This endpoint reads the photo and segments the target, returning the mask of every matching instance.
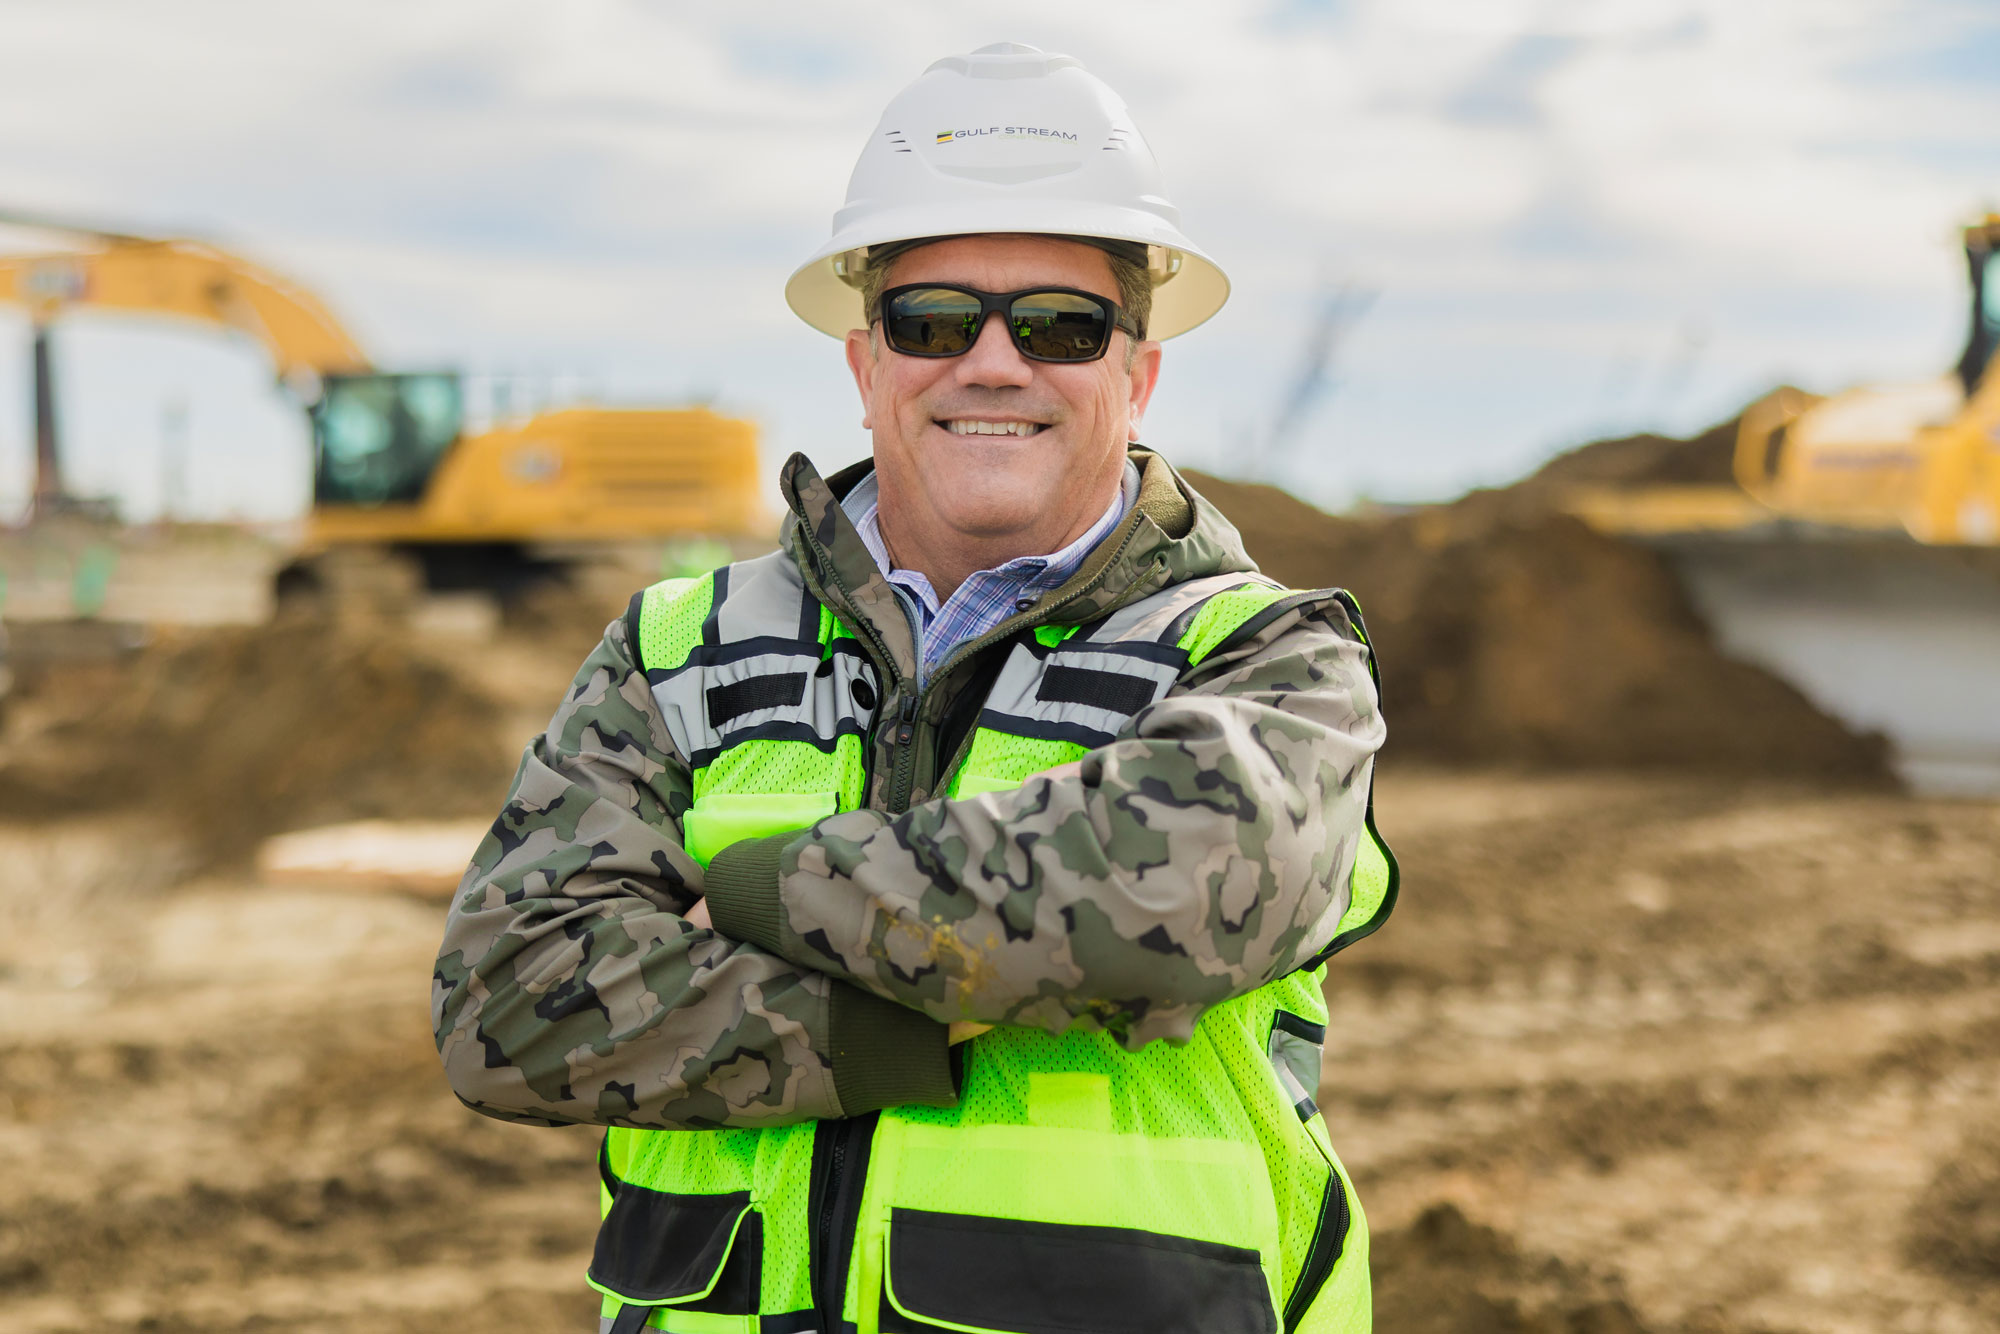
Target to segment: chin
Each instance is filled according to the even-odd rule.
[[[1032,527],[1041,514],[1040,507],[1027,503],[1012,495],[989,497],[963,494],[954,498],[945,511],[948,522],[961,533],[981,538],[1000,538]]]

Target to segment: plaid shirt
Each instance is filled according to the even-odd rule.
[[[994,568],[973,573],[942,604],[925,574],[894,567],[880,532],[877,481],[872,473],[853,488],[842,503],[869,551],[912,613],[921,643],[921,675],[925,677],[958,646],[987,632],[1073,576],[1093,549],[1124,519],[1136,497],[1139,472],[1128,461],[1123,484],[1097,522],[1073,543],[1049,555],[1016,557]]]

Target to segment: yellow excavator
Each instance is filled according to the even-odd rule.
[[[1739,428],[1734,474],[1746,493],[1775,512],[1832,524],[1901,529],[1925,543],[1991,545],[2000,542],[2000,373],[1993,373],[2000,331],[2000,215],[1989,215],[1963,231],[1971,294],[1970,332],[1958,366],[1942,377],[1907,384],[1856,388],[1824,399],[1784,389],[1750,406]]]
[[[764,538],[769,534],[753,425],[700,408],[677,410],[567,408],[475,434],[466,433],[461,376],[454,372],[391,373],[377,369],[325,305],[309,291],[239,256],[198,240],[140,236],[0,211],[0,223],[63,236],[60,248],[0,258],[0,300],[25,304],[34,328],[37,469],[35,507],[38,515],[75,506],[63,482],[48,330],[66,311],[88,309],[173,317],[246,334],[268,351],[280,381],[310,413],[314,453],[314,490],[307,554],[355,547],[394,548],[419,558],[428,573],[462,586],[488,576],[502,588],[526,570],[551,568],[545,555],[606,543],[679,537]]]
[[[1861,386],[1826,397],[1783,387],[1750,404],[1739,421],[1733,464],[1734,484],[1577,489],[1569,506],[1600,529],[1630,534],[1813,528],[1856,534],[1896,534],[1930,545],[1990,547],[2000,543],[2000,285],[2000,215],[1988,215],[1962,231],[1971,292],[1970,329],[1958,365],[1940,377],[1907,383]]]
[[[2000,258],[2000,215],[1988,215],[1962,231],[1971,292],[1969,333],[1957,367],[1932,381],[1856,388],[1823,397],[1783,388],[1751,404],[1740,419],[1734,444],[1733,483],[1576,488],[1564,500],[1568,508],[1598,529],[1650,545],[1666,558],[1726,651],[1774,670],[1850,726],[1886,735],[1900,776],[1916,790],[2000,795]]]

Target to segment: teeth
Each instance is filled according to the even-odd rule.
[[[942,424],[956,435],[1012,435],[1025,437],[1034,435],[1043,428],[1040,424],[1027,422],[999,422],[964,419],[951,419]]]

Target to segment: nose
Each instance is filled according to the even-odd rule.
[[[1005,315],[996,311],[988,316],[973,347],[955,360],[955,373],[958,384],[971,387],[1024,387],[1033,382],[1033,365],[1021,355],[1007,327]]]

